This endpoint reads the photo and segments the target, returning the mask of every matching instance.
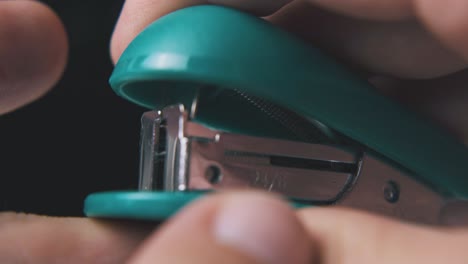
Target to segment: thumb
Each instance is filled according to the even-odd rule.
[[[461,229],[445,229],[426,226],[417,226],[347,209],[329,208],[314,208],[302,210],[298,213],[310,236],[316,240],[320,247],[320,254],[321,264],[340,264],[349,263],[372,264],[376,263],[387,264],[405,264],[420,263],[429,264],[452,263],[465,263],[468,258],[466,247],[468,240],[468,231]]]
[[[207,264],[230,263],[257,264],[310,263],[313,256],[312,246],[294,212],[288,205],[272,197],[259,193],[225,193],[220,196],[214,195],[195,203],[184,210],[146,241],[134,257],[132,263],[176,263]]]
[[[67,55],[67,41],[64,28],[58,17],[45,5],[35,1],[13,1],[0,1],[0,114],[14,110],[38,98],[51,88],[59,78],[64,68]]]

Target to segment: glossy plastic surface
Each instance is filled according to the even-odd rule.
[[[90,195],[86,198],[84,212],[89,217],[103,217],[107,218],[149,220],[163,221],[169,218],[179,211],[179,210],[193,201],[202,197],[207,194],[204,192],[153,192],[124,191],[120,192],[103,192]],[[307,206],[299,202],[290,201],[292,207],[299,208]]]
[[[91,217],[119,218],[128,219],[151,220],[165,220],[174,214],[189,203],[201,197],[206,194],[199,192],[154,192],[123,191],[119,192],[105,192],[92,194],[87,197],[85,201],[84,211],[86,216]]]
[[[236,89],[271,101],[307,117],[316,119],[342,134],[362,144],[379,155],[410,171],[419,180],[446,194],[468,198],[468,149],[443,131],[374,91],[369,85],[315,49],[258,18],[231,9],[215,6],[196,6],[171,13],[152,24],[133,41],[121,57],[110,80],[113,88],[118,94],[135,103],[150,108],[162,108],[170,104],[182,102],[189,107],[197,93],[205,93],[203,105],[196,114],[199,122],[219,129],[256,135],[275,135],[275,128],[270,126],[268,120],[247,107],[243,108],[226,93],[227,89]]]

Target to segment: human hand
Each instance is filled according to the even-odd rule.
[[[465,246],[468,241],[468,233],[466,229],[454,229],[417,226],[346,209],[330,208],[314,208],[294,211],[285,203],[267,194],[248,192],[246,193],[228,193],[206,198],[190,205],[158,230],[138,249],[130,262],[135,264],[158,263],[170,263],[213,264],[217,263],[270,264],[292,263],[297,264],[342,264],[355,263],[370,264],[376,263],[389,264],[398,263],[402,264],[423,263],[428,264],[451,263],[465,263],[468,256]]]
[[[311,263],[312,259],[326,263],[355,262],[398,261],[402,263],[447,261],[453,263],[461,262],[466,257],[460,247],[466,240],[465,231],[437,230],[398,223],[360,213],[330,209],[313,209],[300,212],[296,215],[282,204],[263,196],[241,194],[233,196],[214,197],[195,204],[153,235],[134,256],[133,261],[141,263],[152,262],[187,263],[230,263]],[[350,1],[347,7],[337,1],[317,1],[313,4],[331,5],[328,7],[353,16],[376,18],[385,18],[386,22],[377,22],[367,30],[359,31],[367,21],[358,21],[354,32],[360,36],[342,34],[341,27],[350,26],[355,19],[316,9],[314,5],[299,2],[267,18],[274,23],[335,54],[344,61],[353,61],[353,65],[379,76],[414,78],[440,77],[436,80],[414,81],[409,82],[396,79],[374,79],[379,88],[421,111],[425,112],[464,139],[467,134],[467,125],[460,115],[466,104],[466,93],[461,85],[468,80],[465,74],[451,74],[466,67],[464,60],[466,56],[461,40],[454,41],[443,34],[451,32],[463,37],[462,31],[432,27],[437,39],[428,34],[412,40],[412,36],[420,36],[420,27],[407,31],[413,22],[387,22],[412,15],[411,1],[387,1],[385,9],[378,6],[383,3],[359,7],[359,1]],[[10,261],[57,262],[116,263],[127,257],[148,229],[139,232],[128,226],[83,219],[61,219],[29,217],[20,222],[21,215],[2,214],[0,221],[0,258],[11,257]],[[49,62],[50,66],[28,63],[31,72],[18,78],[8,77],[9,82],[15,80],[18,84],[1,87],[13,97],[0,96],[0,106],[6,106],[2,112],[10,111],[44,93],[56,80],[62,71],[66,53],[61,47],[50,48],[51,41],[62,33],[54,33],[46,38],[28,42],[48,44],[36,46],[45,49],[26,57],[35,59],[45,53],[56,58],[40,59],[36,62]],[[148,24],[160,16],[187,5],[203,3],[199,1],[128,0],[112,41],[112,57],[116,60],[128,43]],[[214,223],[217,210],[231,210],[248,220],[236,220],[238,227],[223,227],[234,230],[213,238],[213,230],[207,223]],[[286,1],[229,1],[224,2],[262,14],[271,13]],[[395,48],[386,35],[408,39],[409,47]],[[1,37],[0,54],[14,54],[22,45],[5,45]],[[391,52],[404,51],[398,56],[390,56],[392,60],[378,52],[383,43]],[[20,12],[49,12],[46,17],[53,20],[53,14],[42,7],[24,9]],[[46,32],[37,28],[48,20],[39,20],[25,25],[25,29],[34,26],[36,32]],[[226,201],[243,203],[242,210],[233,208]],[[1,1],[0,11],[9,9],[5,3],[19,1]],[[265,234],[270,245],[255,240]],[[432,61],[416,64],[429,53]],[[21,96],[7,87],[15,87],[26,94]],[[431,87],[405,89],[408,85],[419,86],[423,84]],[[48,25],[48,32],[59,24],[58,20]],[[0,64],[0,69],[13,69],[10,64]],[[447,46],[438,45],[437,38],[443,39]],[[449,247],[442,252],[425,248],[442,248]],[[311,30],[311,24],[319,24],[321,28]],[[32,2],[21,1],[25,5],[40,5]],[[0,22],[0,37],[5,32]],[[327,20],[331,28],[323,30]],[[422,44],[411,49],[412,42]],[[263,226],[249,225],[260,221]],[[375,32],[381,33],[371,42]],[[241,228],[249,228],[247,236]],[[23,81],[25,76],[30,76],[29,82]],[[356,43],[346,48],[345,43]],[[460,18],[459,25],[467,22]],[[9,23],[22,16],[15,16]],[[448,83],[453,84],[440,91]],[[274,231],[275,237],[267,236]],[[255,244],[264,246],[256,249]],[[48,69],[45,73],[39,69]]]

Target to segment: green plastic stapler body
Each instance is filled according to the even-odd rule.
[[[91,217],[104,217],[161,220],[168,217],[191,201],[212,191],[237,188],[256,188],[281,193],[296,206],[322,206],[338,204],[367,210],[412,221],[436,224],[463,222],[468,209],[464,201],[468,196],[468,149],[441,129],[375,91],[369,84],[318,50],[259,18],[228,8],[216,6],[194,6],[166,15],[147,27],[126,49],[116,66],[110,82],[115,92],[127,100],[150,109],[142,118],[140,182],[139,190],[91,194],[85,202],[85,214]]]

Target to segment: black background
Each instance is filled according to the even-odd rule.
[[[17,111],[0,117],[0,210],[55,215],[82,215],[83,200],[88,193],[105,190],[137,188],[139,117],[144,110],[120,98],[113,93],[107,81],[113,68],[108,51],[110,36],[124,1],[106,0],[49,0],[44,2],[50,5],[60,16],[68,32],[70,51],[67,68],[61,80],[52,91],[39,100]]]

